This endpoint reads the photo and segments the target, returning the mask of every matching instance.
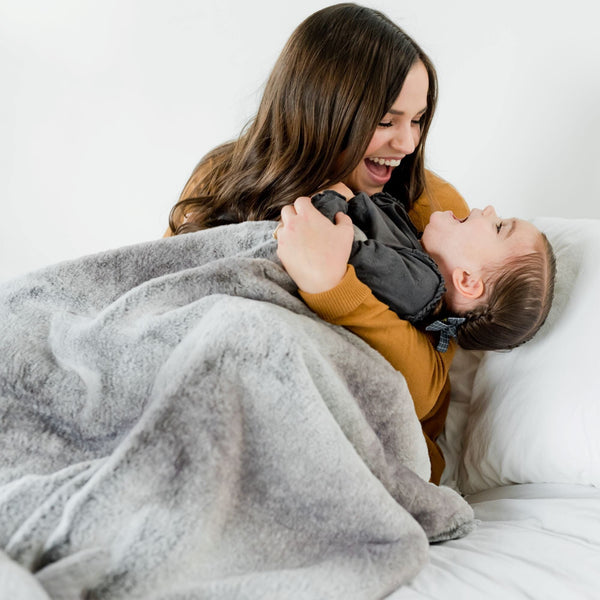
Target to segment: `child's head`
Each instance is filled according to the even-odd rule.
[[[474,208],[466,219],[458,220],[450,211],[433,213],[421,240],[424,248],[437,263],[446,282],[445,304],[451,313],[466,317],[466,322],[459,328],[458,339],[460,346],[467,349],[494,350],[513,348],[531,339],[544,322],[551,306],[554,286],[555,262],[553,251],[546,237],[531,223],[517,219],[500,219],[492,206],[481,210]]]

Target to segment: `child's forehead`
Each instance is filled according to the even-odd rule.
[[[519,244],[532,247],[537,251],[543,243],[542,236],[542,232],[532,223],[523,219],[514,218],[506,220],[506,226],[505,241],[512,242]]]

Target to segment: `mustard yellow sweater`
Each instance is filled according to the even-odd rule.
[[[449,385],[448,371],[456,347],[452,343],[445,354],[437,353],[434,348],[436,342],[401,319],[373,296],[369,288],[358,280],[351,266],[343,280],[336,288],[320,294],[301,294],[307,304],[326,321],[346,327],[358,335],[383,355],[393,366],[404,374],[428,445],[432,467],[431,481],[438,484],[445,464],[441,451],[435,441],[443,430],[448,408],[450,390]],[[452,210],[457,217],[463,218],[469,214],[468,206],[455,188],[431,172],[427,172],[426,189],[408,214],[418,230],[422,231],[434,210]],[[167,237],[173,235],[169,227],[163,236]]]
[[[443,429],[448,409],[450,389],[448,371],[457,346],[453,341],[445,354],[435,351],[436,340],[415,328],[408,322],[402,320],[384,304],[375,298],[368,287],[358,280],[353,268],[349,264],[345,277],[334,289],[318,294],[301,294],[308,306],[322,318],[328,322],[346,327],[359,336],[377,350],[398,370],[404,374],[428,445],[432,468],[431,481],[438,484],[445,464],[443,456],[435,441]],[[428,171],[426,190],[408,213],[414,224],[421,231],[429,220],[431,213],[436,210],[452,210],[457,217],[462,218],[468,215],[469,210],[464,200],[452,186]]]

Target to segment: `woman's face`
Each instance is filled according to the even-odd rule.
[[[379,124],[368,146],[362,161],[343,182],[355,193],[363,191],[370,195],[382,191],[385,184],[389,181],[393,169],[398,166],[403,158],[415,150],[420,140],[422,119],[427,107],[427,96],[429,85],[428,73],[423,63],[419,60],[410,69],[398,96],[390,109]]]

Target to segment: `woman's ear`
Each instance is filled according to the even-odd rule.
[[[479,298],[483,295],[485,288],[484,283],[481,277],[470,272],[462,268],[456,267],[452,273],[452,282],[457,292],[467,299],[474,300]]]

